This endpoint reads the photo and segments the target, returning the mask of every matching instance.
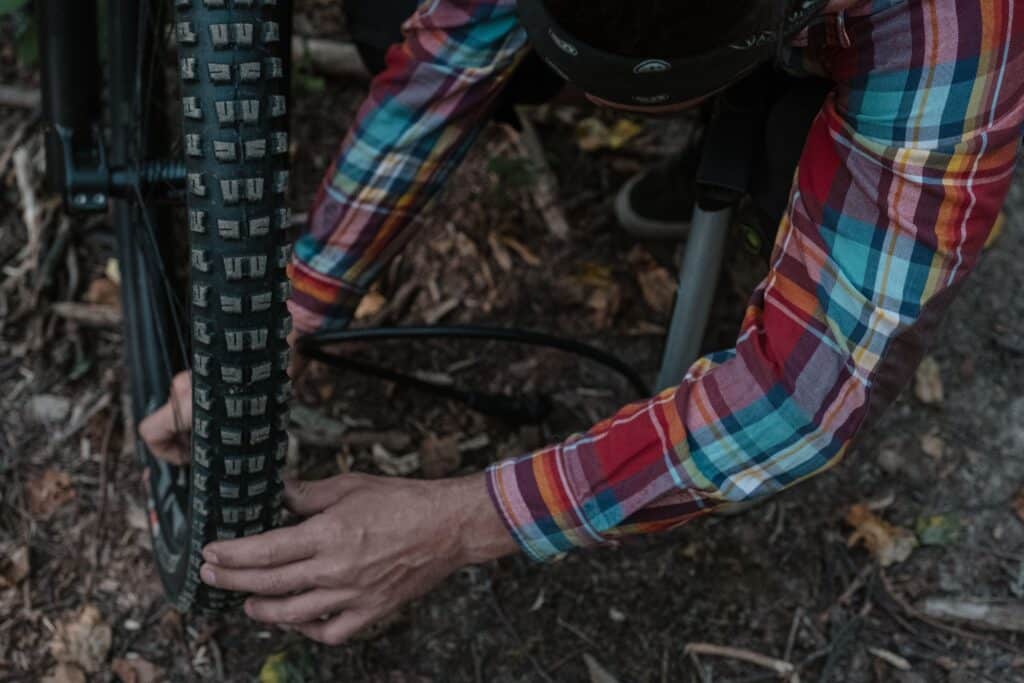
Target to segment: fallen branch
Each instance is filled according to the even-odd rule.
[[[924,614],[937,619],[949,619],[968,623],[974,626],[988,630],[1024,632],[1024,606],[1008,604],[996,604],[970,599],[926,598],[918,603],[917,608]]]
[[[114,306],[82,303],[76,302],[59,302],[51,305],[50,310],[59,317],[89,327],[109,328],[118,327],[122,324],[122,313],[120,309]]]
[[[33,89],[16,86],[0,85],[0,106],[4,106],[27,109],[38,109],[41,104],[41,95],[39,89]]]
[[[559,202],[557,178],[548,164],[541,141],[529,117],[528,109],[517,107],[516,112],[522,129],[514,139],[521,152],[533,164],[536,177],[530,188],[532,198],[552,235],[562,240],[568,240],[570,232],[570,227]]]
[[[990,643],[1020,655],[1024,655],[1024,651],[1011,644],[989,636],[969,631],[947,624],[920,611],[913,606],[900,594],[896,591],[884,571],[880,571],[879,575],[883,591],[890,598],[909,616],[944,632],[957,636],[973,640]]]
[[[782,678],[793,683],[799,683],[799,676],[795,666],[788,662],[745,649],[699,642],[692,642],[685,645],[684,652],[688,654],[699,655],[707,655],[733,659],[756,665],[774,671]]]
[[[315,72],[337,78],[344,78],[360,80],[367,80],[371,77],[362,60],[354,43],[342,42],[300,36],[295,36],[292,40],[292,57],[298,63],[307,62]]]

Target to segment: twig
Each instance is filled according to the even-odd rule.
[[[20,124],[8,140],[0,157],[0,175],[4,174],[7,165],[11,160],[15,151],[20,147],[26,135],[39,122],[39,116],[33,116],[28,118]]]
[[[702,683],[712,683],[710,675],[705,670],[699,658],[695,652],[691,651],[685,651],[697,672],[700,678]]]
[[[110,393],[104,392],[90,407],[84,410],[78,418],[73,420],[71,424],[64,430],[58,433],[53,439],[50,444],[51,451],[79,432],[98,414],[110,406],[112,399]]]
[[[59,317],[68,320],[90,327],[119,327],[122,322],[122,314],[120,310],[113,306],[72,302],[59,302],[51,305],[50,310]]]
[[[492,606],[495,612],[502,624],[512,637],[523,649],[523,651],[537,673],[542,679],[548,683],[554,683],[554,681],[546,671],[541,666],[534,656],[529,652],[515,628],[502,609],[493,590],[493,586],[489,586],[488,589],[490,594]]]
[[[829,645],[827,651],[827,658],[819,679],[819,683],[827,683],[831,678],[832,672],[839,661],[840,656],[845,652],[846,646],[858,633],[863,622],[863,617],[859,616],[855,616],[843,625],[838,634]]]
[[[990,643],[1020,655],[1024,655],[1024,650],[998,639],[964,630],[954,626],[949,625],[922,613],[908,603],[906,599],[895,590],[885,572],[881,570],[879,574],[884,592],[891,599],[909,616],[942,631],[960,637]]]
[[[727,646],[716,645],[711,643],[691,642],[686,645],[684,650],[687,654],[717,656],[742,661],[775,671],[781,677],[793,683],[799,683],[799,676],[793,664],[749,650]]]
[[[18,190],[23,206],[22,216],[27,232],[27,240],[26,251],[27,257],[33,268],[36,266],[42,241],[42,217],[43,211],[37,198],[29,153],[26,147],[22,146],[14,152],[13,159]]]
[[[41,94],[39,90],[7,85],[0,85],[0,106],[13,107],[27,109],[39,109],[41,102]]]
[[[802,607],[798,606],[794,612],[794,613],[785,648],[783,658],[782,656],[783,661],[789,661],[791,657],[793,649],[795,645],[795,641],[803,611]]]
[[[548,164],[540,138],[529,117],[528,109],[516,107],[517,117],[522,129],[514,139],[522,154],[530,160],[535,168],[536,178],[530,189],[533,200],[545,221],[551,233],[558,239],[565,240],[569,239],[570,227],[559,203],[557,178]]]
[[[106,529],[105,520],[108,504],[108,491],[110,476],[110,464],[111,456],[109,448],[119,410],[116,404],[111,413],[101,441],[100,491],[100,500],[96,520],[97,536],[92,566],[87,579],[85,592],[86,596],[91,596],[96,570],[99,564],[99,558],[102,547],[106,540]]]

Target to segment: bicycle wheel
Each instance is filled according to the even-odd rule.
[[[173,11],[169,0],[108,0],[111,83],[111,163],[138,166],[159,152],[162,128],[158,123],[164,96],[160,81],[163,26],[171,19],[176,37],[182,126],[175,147],[183,154],[187,170],[186,199],[189,268],[187,294],[181,297],[172,257],[176,234],[162,223],[151,194],[141,188],[114,208],[119,242],[127,354],[135,417],[148,415],[166,400],[171,376],[182,367],[192,367],[194,416],[190,466],[176,467],[155,459],[140,441],[135,446],[149,473],[149,516],[155,560],[169,599],[180,609],[227,607],[237,596],[205,586],[198,577],[202,547],[213,540],[258,534],[277,524],[283,492],[279,473],[287,448],[286,427],[290,385],[287,379],[289,319],[286,312],[289,215],[286,206],[288,174],[286,46],[281,17],[289,3],[270,0],[173,0]]]

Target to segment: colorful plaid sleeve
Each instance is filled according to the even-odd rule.
[[[388,261],[406,243],[418,224],[418,215],[466,153],[494,101],[525,47],[526,38],[516,19],[514,0],[427,0],[404,25],[405,42],[389,50],[386,70],[372,82],[369,94],[332,167],[328,171],[314,201],[306,233],[297,241],[290,271],[293,289],[290,305],[296,330],[305,334],[320,329],[345,327],[366,288]]]
[[[939,318],[974,265],[1006,195],[1016,160],[1024,115],[1024,9],[1014,0],[871,0],[869,11],[847,18],[848,47],[823,48],[820,56],[838,85],[811,130],[774,252],[771,272],[752,295],[735,349],[698,360],[681,385],[648,401],[629,406],[580,437],[489,469],[489,488],[513,535],[531,556],[542,560],[576,547],[606,542],[620,535],[669,528],[707,513],[723,502],[751,500],[775,493],[840,461],[858,432],[889,403],[910,377]]]

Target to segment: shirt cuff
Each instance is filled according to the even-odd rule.
[[[538,562],[558,560],[572,549],[604,543],[605,539],[593,531],[587,531],[587,522],[580,516],[577,502],[560,481],[557,464],[557,445],[526,456],[493,464],[487,470],[488,491],[511,535],[530,558]]]
[[[360,301],[366,292],[363,288],[326,276],[297,261],[293,261],[288,267],[288,276],[291,282],[291,292],[288,307],[293,319],[293,328],[301,335],[311,334],[317,332],[347,328]]]

